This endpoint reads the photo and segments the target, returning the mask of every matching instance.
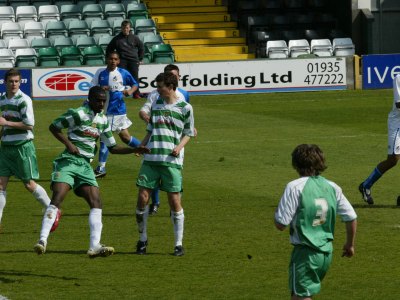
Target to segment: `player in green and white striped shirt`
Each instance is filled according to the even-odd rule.
[[[140,237],[137,246],[137,254],[145,254],[147,245],[147,228],[148,206],[149,198],[153,189],[159,188],[167,192],[168,200],[171,210],[171,218],[174,225],[175,244],[174,253],[175,256],[180,256],[184,254],[182,243],[183,237],[184,213],[181,204],[182,178],[181,171],[183,164],[183,155],[182,150],[189,140],[195,135],[193,111],[192,106],[188,103],[184,101],[179,101],[175,92],[178,82],[176,76],[171,73],[160,73],[156,79],[158,92],[160,96],[152,103],[150,118],[147,129],[148,133],[141,144],[150,148],[150,153],[145,155],[139,174],[137,181],[139,187],[139,191],[136,214]]]
[[[325,275],[331,263],[336,215],[340,215],[342,220],[346,224],[347,239],[343,249],[343,256],[352,257],[354,253],[354,245],[357,222],[357,216],[353,208],[342,192],[341,188],[333,182],[329,181],[320,175],[326,168],[323,153],[317,145],[302,144],[296,147],[292,154],[292,164],[301,177],[288,183],[275,214],[275,225],[279,230],[283,230],[290,224],[290,241],[294,246],[289,267],[289,285],[292,295],[292,299],[309,299],[320,291],[321,282]]]
[[[106,93],[101,87],[95,86],[90,89],[88,97],[89,101],[87,105],[70,110],[52,122],[49,128],[51,132],[67,148],[53,161],[52,186],[53,193],[51,203],[44,214],[39,242],[34,246],[34,250],[39,254],[45,253],[49,234],[59,208],[71,188],[77,195],[84,198],[90,207],[89,221],[90,231],[90,245],[87,253],[91,258],[99,256],[108,256],[114,253],[114,248],[105,246],[100,244],[102,228],[102,204],[100,198],[98,185],[89,160],[95,155],[97,141],[99,136],[112,154],[144,153],[150,151],[144,147],[134,148],[117,146],[107,119],[103,113],[103,109],[106,101]],[[67,129],[67,137],[62,133],[61,129]]]
[[[44,188],[35,182],[39,177],[35,147],[33,143],[34,135],[33,136],[34,118],[32,99],[20,90],[21,75],[18,69],[11,69],[6,72],[5,77],[6,93],[0,97],[0,108],[1,112],[0,125],[2,128],[0,154],[0,224],[2,218],[3,210],[6,204],[6,190],[10,176],[15,176],[21,180],[28,191],[46,208],[49,206],[50,200]]]

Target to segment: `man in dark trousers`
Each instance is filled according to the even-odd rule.
[[[121,24],[121,32],[113,38],[107,47],[106,52],[106,57],[110,52],[116,51],[119,53],[120,59],[119,67],[123,68],[129,71],[134,78],[139,84],[139,78],[138,74],[139,70],[139,65],[143,59],[144,53],[144,47],[143,43],[138,36],[133,34],[131,31],[131,24],[129,20],[124,20]],[[134,98],[140,98],[139,89],[133,95]]]

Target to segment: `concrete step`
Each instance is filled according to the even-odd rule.
[[[244,38],[237,37],[233,38],[214,38],[206,39],[208,38],[200,39],[176,39],[164,40],[164,42],[169,44],[173,47],[177,46],[200,45],[242,45],[246,43],[246,39]]]
[[[159,31],[169,31],[180,30],[201,29],[213,29],[228,28],[235,29],[238,27],[237,22],[204,22],[200,23],[158,23],[157,27]]]
[[[196,7],[170,7],[152,8],[148,8],[148,12],[152,15],[173,14],[204,13],[228,13],[227,7],[223,6],[198,6]]]
[[[148,8],[152,8],[171,7],[187,7],[208,6],[222,6],[222,0],[145,0],[144,2]]]
[[[158,24],[163,23],[189,23],[194,22],[192,23],[203,22],[228,22],[232,20],[229,14],[219,13],[210,13],[204,14],[198,13],[200,14],[176,14],[156,15],[152,15],[152,19]]]
[[[213,30],[201,29],[196,30],[192,30],[170,31],[160,31],[160,34],[164,40],[179,39],[195,39],[200,38],[198,39],[216,38],[235,37],[239,37],[239,30],[235,29],[219,29]]]
[[[217,54],[199,55],[195,55],[186,54],[182,55],[175,55],[175,60],[178,62],[183,62],[204,61],[221,61],[240,60],[253,59],[255,58],[255,54]]]
[[[218,54],[222,55],[224,54],[228,55],[233,54],[247,54],[248,52],[248,47],[244,45],[240,46],[224,45],[221,45],[217,46],[204,46],[200,47],[196,46],[174,46],[173,48],[176,56],[177,55],[201,55],[206,54],[204,55],[213,54],[211,55]]]

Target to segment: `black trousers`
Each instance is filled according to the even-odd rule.
[[[130,60],[120,59],[119,67],[123,68],[129,71],[139,85],[139,62]],[[135,93],[139,93],[139,89],[138,91]]]

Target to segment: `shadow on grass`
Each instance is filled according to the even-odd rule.
[[[0,283],[11,283],[20,282],[23,280],[21,279],[10,279],[2,276],[8,276],[29,277],[34,277],[49,278],[65,280],[76,280],[80,278],[74,277],[59,276],[53,275],[41,274],[37,274],[25,271],[4,270],[0,272]]]
[[[374,205],[362,204],[352,204],[353,208],[362,209],[383,209],[387,208],[398,209],[400,208],[400,206],[394,205],[382,205],[384,204],[379,205],[373,204]]]

